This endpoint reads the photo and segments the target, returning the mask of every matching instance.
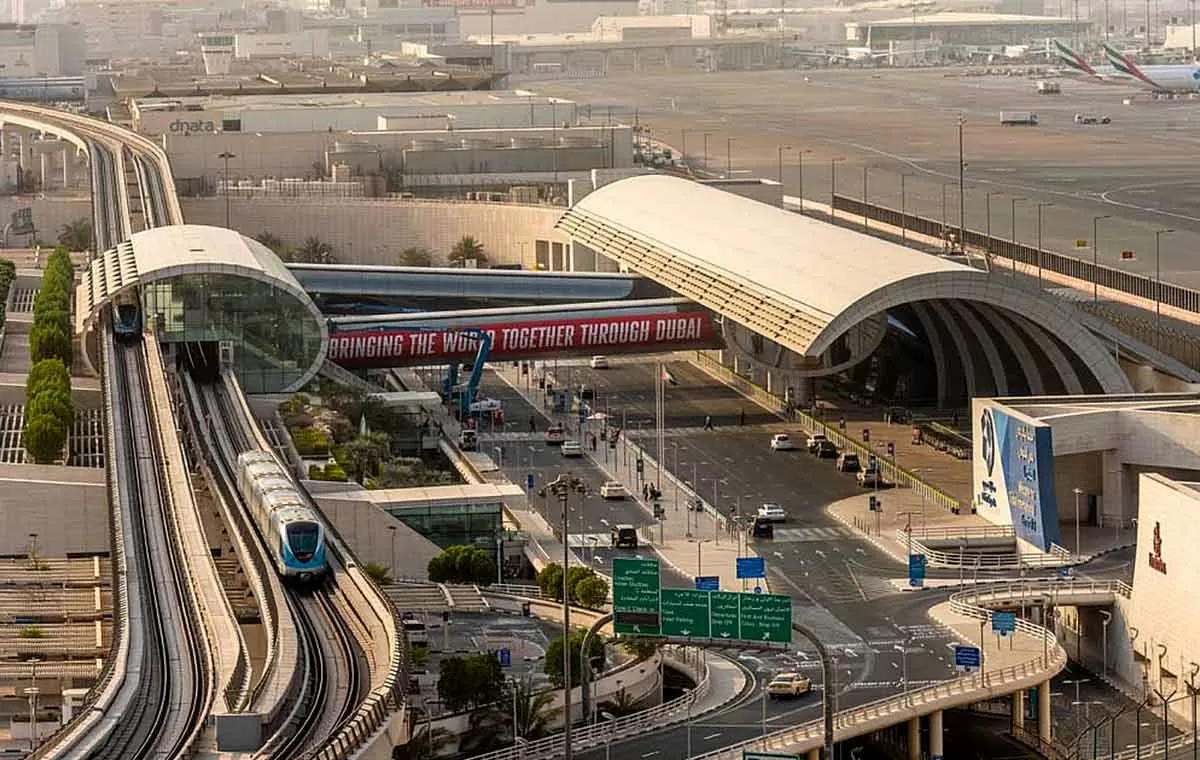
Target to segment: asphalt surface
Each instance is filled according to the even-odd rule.
[[[799,194],[801,170],[796,149],[803,149],[803,195],[828,203],[836,158],[837,192],[855,197],[864,196],[864,166],[867,199],[900,208],[901,175],[906,175],[904,205],[912,212],[959,225],[958,118],[965,117],[963,144],[966,225],[982,231],[990,226],[993,233],[1035,245],[1038,235],[1038,204],[1042,204],[1043,247],[1072,254],[1079,239],[1087,241],[1079,256],[1090,259],[1094,217],[1100,216],[1098,257],[1102,262],[1151,275],[1155,270],[1154,231],[1174,228],[1177,232],[1162,236],[1161,266],[1164,279],[1199,288],[1200,280],[1200,196],[1191,191],[1195,173],[1185,156],[1200,143],[1200,114],[1194,101],[1154,102],[1133,86],[1111,86],[1064,78],[1060,96],[1038,96],[1031,77],[964,77],[962,67],[916,71],[840,70],[729,72],[700,76],[651,76],[544,83],[542,91],[593,106],[592,113],[632,121],[636,118],[656,138],[686,149],[691,163],[716,172],[777,178],[781,169],[787,193]],[[1032,110],[1040,116],[1038,127],[1001,127],[998,120],[1000,110]],[[1110,125],[1074,125],[1074,113],[1111,114]],[[1134,250],[1136,261],[1120,261],[1121,250]],[[1121,102],[1133,94],[1132,106]]]

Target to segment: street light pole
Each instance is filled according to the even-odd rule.
[[[568,472],[560,475],[553,481],[547,485],[547,491],[557,496],[561,506],[561,526],[563,550],[563,584],[562,588],[563,598],[562,604],[563,622],[562,630],[563,642],[563,668],[564,698],[563,717],[564,757],[568,760],[572,759],[571,732],[572,724],[571,701],[571,648],[569,644],[570,630],[570,605],[568,579],[569,559],[569,523],[568,500],[570,491],[583,488],[583,482]]]
[[[707,173],[708,169],[708,141],[711,133],[705,131],[702,135],[703,140],[702,159],[703,170]]]
[[[906,178],[910,175],[907,173],[901,173],[900,180],[900,188],[901,220],[902,224],[901,237],[902,243],[906,242],[907,236],[907,220],[906,197],[906,186],[905,188]]]
[[[1075,498],[1074,502],[1075,512],[1074,516],[1075,532],[1075,553],[1077,558],[1081,556],[1080,527],[1080,498],[1083,493],[1081,488],[1075,487],[1073,493]]]
[[[836,182],[837,178],[836,173],[837,164],[845,159],[845,157],[835,157],[831,159],[831,190],[830,217],[831,221],[836,219]]]
[[[1043,228],[1043,208],[1055,205],[1053,203],[1039,202],[1037,205],[1037,264],[1039,289],[1042,285],[1043,273],[1043,257],[1044,259],[1042,234]]]
[[[966,121],[965,116],[960,114],[958,121],[959,183],[959,209],[960,213],[959,224],[959,245],[964,247],[965,253],[965,169],[966,165],[964,151],[964,128]]]
[[[223,171],[224,183],[225,209],[225,227],[229,229],[231,220],[230,188],[229,169],[229,160],[238,156],[227,150],[220,153],[217,157],[223,160],[224,167]]]
[[[805,149],[797,149],[798,173],[798,183],[799,211],[800,215],[804,215],[804,190],[803,155],[812,151]]]
[[[732,146],[734,138],[732,137],[727,137],[727,145],[726,178],[732,178]]]
[[[1098,302],[1098,221],[1111,218],[1111,215],[1101,215],[1093,217],[1093,236],[1092,243],[1093,265],[1092,279],[1093,281],[1093,298],[1094,302]]]
[[[791,145],[782,145],[777,147],[777,181],[782,187],[783,183],[783,156],[785,151],[793,149]]]
[[[864,165],[863,170],[863,195],[862,199],[863,211],[863,227],[864,231],[868,230],[869,223],[868,206],[868,182],[869,166]]]
[[[1175,232],[1174,228],[1173,229],[1159,230],[1155,232],[1155,269],[1156,273],[1155,282],[1155,332],[1156,348],[1161,348],[1161,311],[1162,289],[1161,260],[1161,235]]]
[[[986,216],[986,235],[988,239],[988,249],[990,253],[992,247],[991,244],[992,231],[991,218],[991,200],[993,196],[1003,194],[998,191],[988,191],[985,196]]]

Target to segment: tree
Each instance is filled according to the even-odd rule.
[[[626,650],[638,660],[644,660],[651,656],[661,648],[663,642],[657,639],[637,638],[623,640],[621,643]]]
[[[442,728],[434,728],[431,733],[429,724],[423,724],[414,731],[408,742],[404,744],[395,746],[391,754],[392,760],[428,760],[434,757],[443,749],[451,743],[454,737],[450,732]]]
[[[390,454],[390,437],[385,433],[373,432],[365,435],[361,435],[345,444],[343,448],[345,455],[351,466],[356,481],[361,484],[365,481],[366,477],[377,474],[382,463]]]
[[[561,712],[561,708],[552,708],[554,693],[548,689],[535,692],[531,677],[527,675],[521,679],[513,681],[510,687],[510,699],[506,700],[510,713],[515,708],[515,714],[510,716],[510,721],[514,727],[516,736],[532,741],[548,736],[551,732],[551,723]]]
[[[585,578],[575,585],[573,589],[573,597],[581,606],[594,609],[602,607],[608,598],[609,584],[601,578],[593,575],[591,577]]]
[[[545,673],[556,687],[563,688],[563,637],[558,635],[547,647],[543,668]],[[582,629],[572,630],[569,641],[571,662],[571,686],[580,686],[580,661],[579,657],[586,631]],[[589,658],[594,670],[603,667],[605,655],[603,639],[598,635],[593,635],[589,643]]]
[[[51,464],[60,458],[67,438],[68,429],[58,417],[43,414],[27,416],[23,437],[23,446],[37,464]]]
[[[464,545],[455,545],[448,548],[430,560],[427,567],[428,576],[431,581],[439,583],[462,583],[484,585],[490,585],[496,579],[496,566],[490,554],[477,547]]]
[[[541,593],[545,596],[561,601],[562,597],[562,566],[557,563],[552,562],[544,566],[537,576],[537,584]]]
[[[599,708],[615,717],[621,717],[633,714],[638,711],[638,707],[625,688],[621,688],[611,699],[600,704]]]
[[[509,730],[509,714],[497,705],[475,709],[469,714],[467,731],[460,739],[458,750],[460,755],[472,756],[502,748],[505,744]]]
[[[294,250],[295,260],[300,263],[321,264],[330,264],[335,263],[334,251],[331,245],[315,237],[309,236],[300,247]]]
[[[277,254],[282,257],[284,252],[287,248],[286,244],[276,235],[267,230],[258,234],[254,239]]]
[[[382,586],[391,584],[393,581],[390,568],[377,563],[366,563],[363,567],[363,572],[377,584]]]
[[[32,361],[36,362],[50,358],[58,358],[66,364],[72,361],[73,346],[72,339],[58,324],[39,325],[35,324],[29,335],[30,352]]]
[[[429,267],[433,266],[433,253],[427,249],[419,247],[408,247],[401,251],[399,255],[399,263],[401,266],[416,267]]]
[[[70,251],[75,251],[79,252],[91,250],[93,245],[93,233],[92,222],[85,218],[79,218],[65,224],[60,228],[57,238],[57,243]]]
[[[474,261],[476,266],[482,266],[487,264],[488,260],[484,247],[479,241],[472,236],[463,236],[453,247],[449,255],[449,261],[454,266],[465,267],[467,261]]]
[[[441,659],[437,689],[439,697],[448,710],[457,711],[473,706],[488,705],[498,702],[504,694],[504,677],[498,658],[489,652],[465,657],[452,657]]]

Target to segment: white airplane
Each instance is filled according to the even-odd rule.
[[[1130,82],[1130,77],[1111,66],[1095,67],[1090,64],[1085,57],[1070,48],[1058,40],[1052,40],[1053,54],[1067,69],[1066,73],[1109,84],[1116,83],[1126,83]]]
[[[1154,92],[1166,94],[1200,92],[1200,66],[1194,63],[1190,64],[1158,65],[1139,67],[1126,55],[1107,44],[1102,44],[1106,56],[1114,69],[1121,74],[1126,76]]]

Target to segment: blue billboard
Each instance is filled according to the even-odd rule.
[[[976,497],[979,512],[993,522],[1012,526],[1018,538],[1044,551],[1049,550],[1051,543],[1062,543],[1054,487],[1052,431],[1048,425],[1038,425],[1015,417],[996,404],[988,402],[981,405],[981,414],[977,420]]]

